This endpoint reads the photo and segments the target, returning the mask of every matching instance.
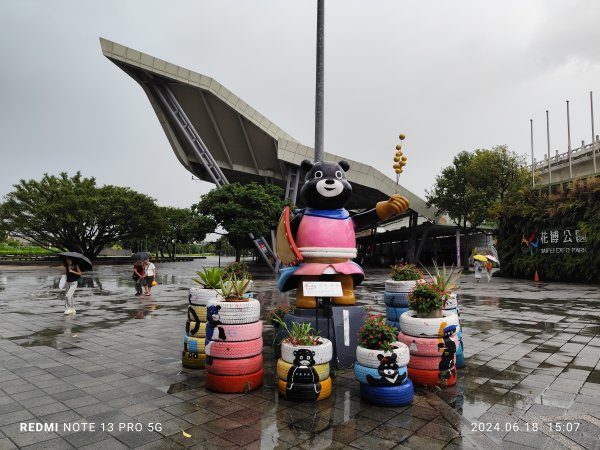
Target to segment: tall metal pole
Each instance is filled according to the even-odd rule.
[[[596,141],[595,137],[594,124],[593,103],[593,95],[591,90],[590,93],[590,97],[591,115],[592,137],[592,144],[593,162],[593,166],[594,174],[597,173],[596,162],[595,141]]]
[[[547,141],[548,163],[548,177],[549,195],[551,192],[551,163],[550,144],[549,123],[549,112],[550,111],[546,110],[547,128]]]
[[[573,177],[572,168],[572,152],[571,145],[570,124],[569,102],[569,101],[567,99],[566,104],[567,108],[567,112],[568,144],[568,151],[569,167],[570,179],[574,178]]]
[[[532,171],[532,187],[535,187],[535,170],[534,149],[533,128],[533,121],[534,120],[530,119],[530,125],[531,145],[531,151]]]
[[[324,114],[324,0],[318,0],[317,11],[317,17],[316,64],[316,88],[315,111],[315,162],[323,160],[324,156],[323,146]]]

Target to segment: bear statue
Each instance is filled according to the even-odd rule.
[[[306,208],[296,211],[289,224],[292,238],[304,261],[300,264],[282,269],[278,287],[283,293],[297,287],[296,304],[297,308],[314,308],[318,306],[316,297],[304,296],[302,281],[339,281],[342,287],[343,297],[332,297],[332,304],[351,305],[355,304],[354,287],[363,281],[364,273],[361,267],[351,260],[357,257],[355,229],[364,227],[407,211],[409,204],[406,198],[397,194],[386,200],[377,203],[374,209],[351,216],[344,207],[352,194],[352,187],[345,176],[350,167],[347,161],[334,162],[324,161],[314,163],[305,159],[300,165],[306,172],[305,182],[301,189],[301,197]]]
[[[306,349],[298,349],[293,352],[295,358],[292,366],[288,371],[287,378],[286,399],[300,401],[316,401],[321,391],[321,386],[318,373],[314,367],[315,363],[314,356],[316,352]]]
[[[380,362],[378,369],[378,372],[381,378],[377,379],[370,375],[366,376],[368,384],[372,386],[398,386],[402,384],[406,378],[406,373],[399,374],[399,368],[397,364],[397,353],[392,353],[391,355],[385,356],[382,354],[378,354],[377,357]]]

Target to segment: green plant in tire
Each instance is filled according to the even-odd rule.
[[[229,264],[224,268],[223,273],[223,279],[228,280],[234,277],[238,279],[252,279],[252,275],[246,263],[240,262],[234,262]]]
[[[206,289],[212,289],[216,290],[220,288],[223,278],[224,271],[221,268],[215,267],[210,268],[204,267],[202,271],[195,272],[199,278],[193,277],[192,278],[193,281],[201,285]]]
[[[408,293],[408,302],[409,308],[419,313],[427,314],[434,310],[442,308],[445,302],[445,293],[439,289],[439,287],[433,282],[427,282],[423,283],[419,283]]]
[[[251,284],[252,279],[248,278],[239,278],[235,275],[231,275],[230,277],[222,282],[220,290],[217,292],[222,295],[226,301],[245,301],[249,299],[244,296],[249,291]]]
[[[435,272],[434,274],[430,273],[427,269],[425,269],[431,278],[433,283],[437,286],[440,291],[446,295],[450,294],[453,291],[459,289],[458,281],[462,274],[462,270],[452,265],[447,271],[445,264],[440,268],[435,261],[433,261]]]
[[[359,339],[359,345],[364,348],[388,352],[392,352],[392,347],[391,345],[397,341],[398,329],[388,324],[384,316],[378,315],[368,315],[363,325],[358,331]]]
[[[278,327],[281,323],[275,319],[277,318],[282,319],[286,314],[290,314],[295,311],[295,307],[291,305],[280,305],[271,311],[269,316],[269,320],[273,326]]]
[[[391,266],[391,279],[395,281],[410,281],[419,280],[423,278],[423,274],[415,265],[411,264],[399,264]]]
[[[310,323],[301,323],[293,322],[291,331],[288,326],[284,321],[282,317],[276,316],[272,318],[282,329],[286,331],[288,335],[282,342],[286,342],[294,346],[315,346],[321,344],[320,336],[318,336],[319,332],[318,330],[314,329]]]

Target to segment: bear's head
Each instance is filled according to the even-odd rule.
[[[219,305],[209,305],[207,308],[207,321],[211,324],[219,324],[220,319],[220,315],[219,310],[220,312],[221,306]]]
[[[381,354],[376,355],[380,362],[378,369],[379,374],[383,377],[391,377],[398,373],[397,356],[396,352],[391,354],[392,355],[385,356]]]
[[[341,161],[337,163],[329,161],[320,161],[314,164],[308,160],[304,160],[300,165],[306,172],[305,182],[301,189],[301,197],[305,205],[311,208],[327,210],[343,208],[346,203],[352,194],[352,188],[350,184],[347,180],[345,172],[349,171],[349,164],[345,161]]]
[[[303,366],[309,367],[315,364],[314,356],[316,352],[306,349],[300,349],[293,352],[295,358],[293,363],[294,365]]]
[[[453,335],[456,331],[457,327],[456,325],[448,325],[450,326],[446,326],[443,330],[443,336],[445,337],[449,337]]]

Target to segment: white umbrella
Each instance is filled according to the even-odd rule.
[[[499,261],[495,256],[491,255],[487,254],[489,255],[485,255],[487,259],[495,262],[499,264]]]

